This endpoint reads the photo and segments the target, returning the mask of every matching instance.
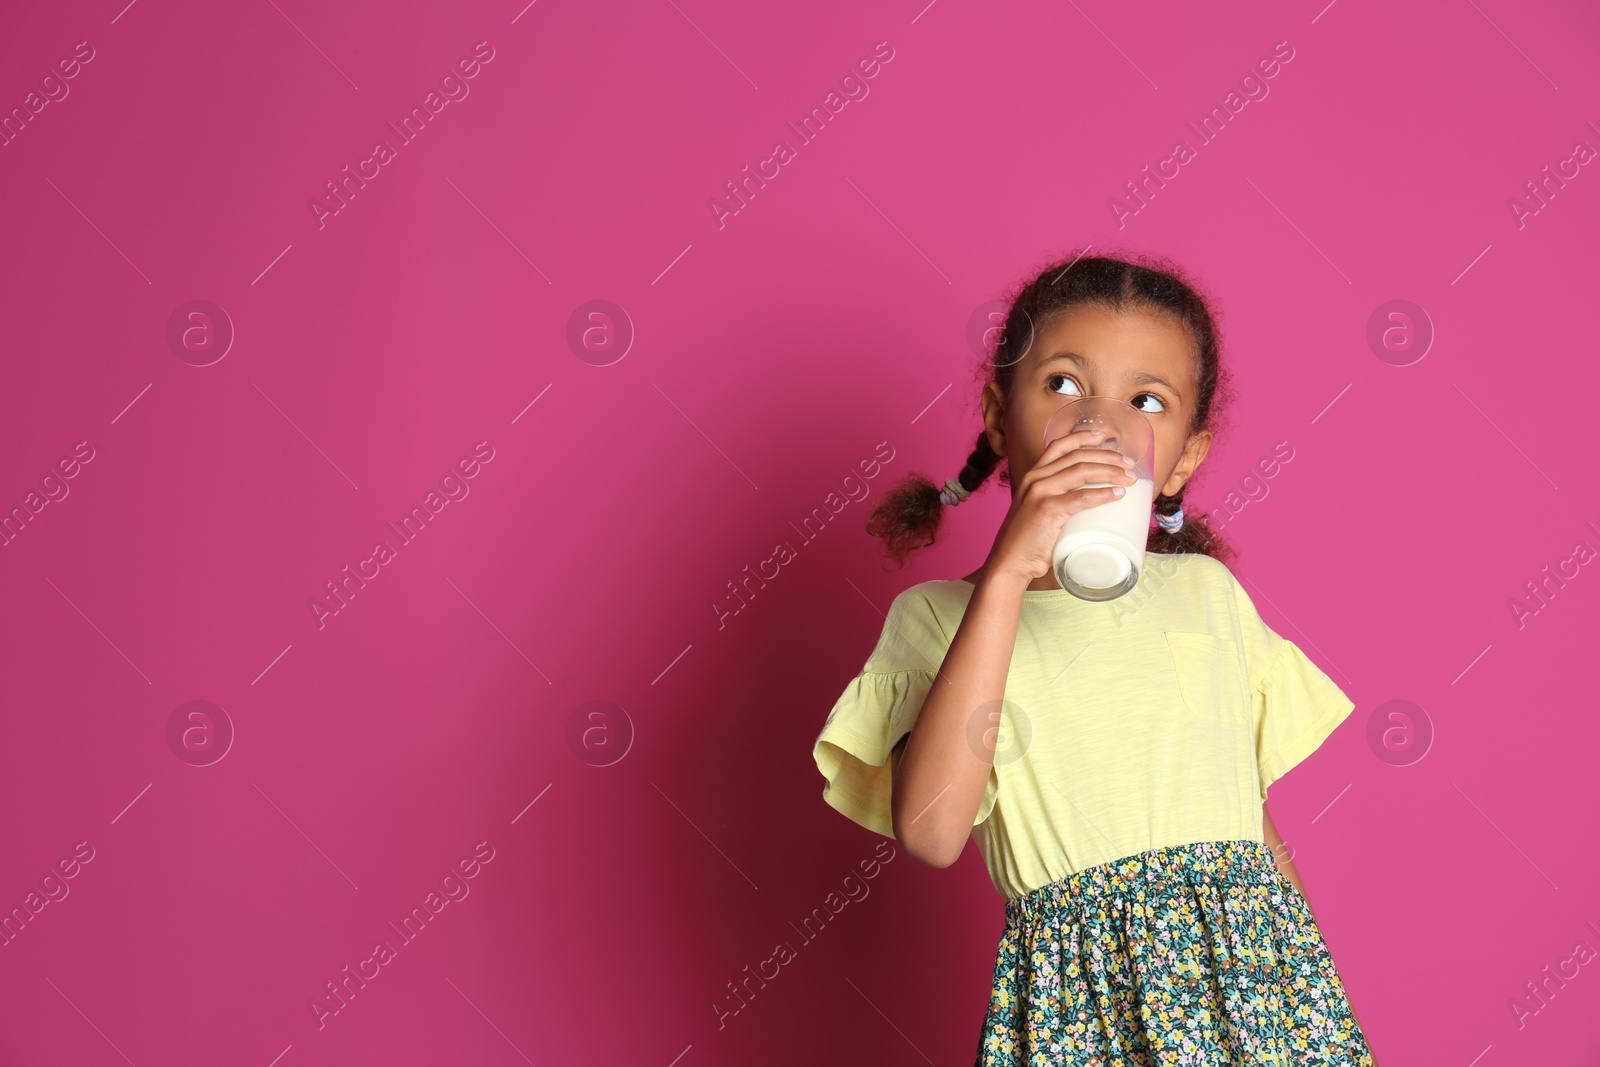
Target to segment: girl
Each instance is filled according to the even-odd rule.
[[[833,707],[813,749],[829,805],[936,868],[952,865],[973,836],[1006,906],[977,1066],[1376,1065],[1265,801],[1269,785],[1315,750],[1354,705],[1294,644],[1268,627],[1224,561],[1231,552],[1200,517],[1184,519],[1182,493],[1211,446],[1222,375],[1216,326],[1203,298],[1166,263],[1077,256],[1047,267],[1015,295],[981,395],[984,428],[958,477],[940,489],[916,473],[879,503],[867,526],[899,561],[935,538],[944,506],[957,506],[1000,465],[1012,501],[983,566],[961,580],[925,580],[896,596],[875,650]],[[1051,549],[1067,516],[1116,498],[1136,479],[1121,456],[1083,429],[1043,446],[1045,423],[1064,404],[1084,395],[1115,395],[1144,413],[1154,428],[1156,498],[1144,572],[1133,592],[1109,602],[1081,601],[1055,582]]]

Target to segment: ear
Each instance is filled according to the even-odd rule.
[[[1005,413],[1004,398],[998,385],[993,381],[985,383],[981,396],[981,402],[986,432],[991,448],[998,457],[1005,458],[1007,454],[1005,432]]]
[[[1179,492],[1202,463],[1214,438],[1210,431],[1201,431],[1190,436],[1185,445],[1183,454],[1173,471],[1159,491],[1161,495],[1169,496]]]

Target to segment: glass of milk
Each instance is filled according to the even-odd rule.
[[[1070,402],[1053,415],[1045,430],[1044,444],[1078,430],[1099,429],[1106,437],[1082,447],[1114,450],[1136,461],[1130,472],[1138,479],[1120,497],[1070,515],[1061,530],[1051,559],[1059,586],[1086,601],[1108,601],[1124,595],[1136,586],[1142,568],[1154,499],[1153,470],[1154,454],[1153,427],[1144,414],[1126,402],[1107,396],[1089,396]],[[1122,483],[1091,482],[1084,487],[1100,487]]]

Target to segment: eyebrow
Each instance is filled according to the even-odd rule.
[[[1179,389],[1162,377],[1146,372],[1136,372],[1130,379],[1135,384],[1155,384],[1164,386],[1180,399],[1184,396]],[[1073,352],[1062,352],[1049,356],[1041,362],[1041,369],[1059,361],[1067,361],[1086,369],[1090,366],[1090,361],[1080,354]]]

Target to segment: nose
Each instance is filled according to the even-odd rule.
[[[1096,446],[1100,448],[1115,449],[1117,445],[1117,438],[1114,427],[1110,421],[1098,413],[1084,415],[1078,421],[1074,429],[1094,430],[1106,435]]]

